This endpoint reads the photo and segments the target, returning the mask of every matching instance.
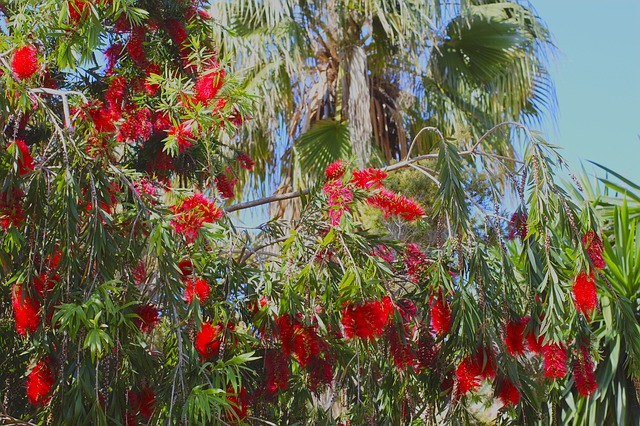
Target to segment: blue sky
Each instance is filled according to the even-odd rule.
[[[640,184],[640,0],[530,0],[538,14],[547,24],[558,48],[558,53],[551,66],[551,70],[556,86],[559,104],[558,126],[545,125],[542,129],[550,142],[564,147],[562,153],[576,171],[580,171],[580,160],[590,172],[595,169],[585,160],[597,161]]]

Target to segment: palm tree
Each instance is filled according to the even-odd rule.
[[[337,158],[353,156],[359,164],[386,164],[404,158],[410,151],[411,136],[426,126],[437,127],[446,135],[468,144],[496,123],[512,120],[530,122],[540,120],[545,111],[553,111],[555,106],[554,90],[545,66],[551,45],[548,31],[530,7],[516,2],[465,0],[454,6],[442,1],[332,0],[317,2],[286,0],[213,0],[212,13],[220,24],[214,35],[219,47],[219,55],[230,59],[244,75],[247,87],[262,99],[240,140],[248,140],[248,148],[257,161],[254,187],[265,188],[280,184],[282,190],[303,182],[312,183],[325,166]],[[411,153],[430,151],[439,140],[436,136],[424,133]],[[496,152],[510,152],[512,147],[508,133],[489,141]],[[279,166],[283,173],[266,173]]]

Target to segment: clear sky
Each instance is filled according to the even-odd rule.
[[[640,184],[640,0],[530,0],[538,14],[548,25],[559,51],[551,67],[559,102],[559,114],[557,126],[547,125],[542,129],[550,142],[564,147],[563,154],[576,172],[580,171],[580,160],[590,172],[594,168],[585,160],[591,160],[602,164]]]

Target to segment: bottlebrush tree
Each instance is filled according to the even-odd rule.
[[[514,123],[502,124],[520,128],[525,138],[522,158],[506,158],[483,151],[484,136],[465,150],[442,138],[438,152],[416,156],[383,169],[354,170],[348,159],[331,165],[321,188],[234,204],[238,176],[252,170],[252,160],[237,148],[236,131],[250,115],[251,101],[238,78],[228,73],[207,35],[215,22],[196,1],[110,0],[39,1],[12,0],[1,7],[6,20],[0,40],[2,147],[0,151],[0,262],[2,269],[0,356],[1,414],[5,420],[60,424],[288,424],[297,422],[337,424],[466,423],[471,417],[549,421],[554,403],[573,382],[585,397],[595,394],[598,338],[588,326],[601,292],[616,304],[620,299],[602,278],[602,243],[589,206],[574,204],[553,178],[562,158],[537,135]],[[387,218],[426,224],[424,207],[385,186],[389,173],[411,166],[439,185],[432,209],[438,242],[429,247],[390,239],[365,229],[360,220],[365,205],[379,210]],[[232,212],[290,197],[303,197],[301,217],[293,222],[269,221],[253,231],[240,227]],[[484,168],[493,205],[480,204],[468,191],[465,170]],[[516,213],[507,218],[499,208],[506,191],[515,194]],[[630,359],[630,371],[640,371],[639,359]]]

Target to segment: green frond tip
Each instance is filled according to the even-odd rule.
[[[312,124],[310,128],[300,136],[294,145],[295,158],[298,172],[304,177],[308,177],[312,179],[321,176],[328,165],[340,158],[348,158],[352,155],[352,150],[347,123],[337,121],[330,119],[317,121]]]

